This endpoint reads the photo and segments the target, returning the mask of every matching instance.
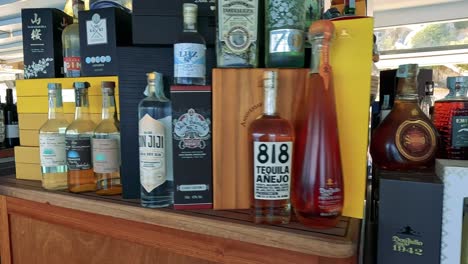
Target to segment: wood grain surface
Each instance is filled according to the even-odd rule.
[[[7,208],[6,196],[0,196],[0,255],[1,263],[4,264],[10,264],[11,262],[11,249],[10,244],[11,246],[9,231],[10,233],[9,218]]]

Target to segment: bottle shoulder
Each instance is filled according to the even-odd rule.
[[[294,129],[291,123],[287,120],[278,116],[268,116],[262,115],[251,123],[249,127],[249,133],[255,137],[258,137],[264,135],[274,135],[289,136],[293,137],[294,133]]]
[[[66,132],[66,134],[75,134],[86,133],[86,134],[90,133],[92,134],[93,133],[96,126],[94,122],[90,120],[78,119],[79,120],[75,120],[67,127]]]
[[[69,124],[65,119],[49,119],[39,128],[40,133],[45,132],[57,132],[64,133]]]
[[[102,120],[96,127],[94,131],[94,133],[116,133],[120,132],[120,122],[113,120],[105,119],[107,120]]]

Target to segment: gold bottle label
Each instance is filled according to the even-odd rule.
[[[428,124],[421,120],[407,120],[400,125],[396,133],[396,139],[395,137],[396,146],[400,154],[410,161],[419,162],[424,161],[430,158],[434,154],[436,147],[436,137],[434,132]]]

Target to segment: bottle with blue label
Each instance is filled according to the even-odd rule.
[[[183,32],[177,41],[174,45],[174,85],[206,85],[206,43],[203,37],[197,32],[197,16],[198,6],[195,4],[189,4],[187,3],[183,5],[184,27]]]

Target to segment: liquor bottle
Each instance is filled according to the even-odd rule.
[[[68,170],[68,188],[70,192],[78,193],[96,190],[96,180],[92,165],[92,158],[91,139],[93,135],[95,124],[89,117],[89,106],[88,93],[89,83],[85,82],[74,82],[75,96],[75,102],[76,106],[75,111],[75,120],[67,127],[65,139],[66,141],[66,150]]]
[[[65,119],[63,111],[62,94],[62,86],[58,83],[48,83],[48,104],[49,108],[48,113],[48,119],[41,127],[39,131],[40,153],[42,180],[42,187],[49,190],[62,190],[68,188],[67,181],[67,175],[65,132],[69,124]]]
[[[324,0],[305,0],[305,9],[306,13],[305,20],[305,31],[308,31],[309,28],[312,23],[318,20],[322,19],[322,16],[324,12]],[[309,43],[305,43],[305,45],[309,47]]]
[[[307,84],[307,95],[303,100],[303,108],[299,109],[294,157],[294,163],[292,185],[292,203],[298,220],[305,225],[317,228],[335,227],[342,212],[344,197],[344,192],[341,157],[338,131],[336,107],[332,73],[332,68],[330,64],[330,43],[334,33],[334,27],[331,21],[321,20],[312,24],[309,30],[309,40],[312,46],[312,62]]]
[[[16,146],[20,145],[19,134],[18,119],[17,108],[13,101],[13,92],[11,88],[7,88],[6,91],[6,104],[4,108],[4,116],[6,133],[6,137],[5,144],[7,148],[12,148]]]
[[[372,60],[371,81],[371,103],[375,100],[379,91],[380,83],[380,72],[376,64],[379,60],[379,53],[378,48],[376,42],[376,37],[374,34],[373,39],[373,55]]]
[[[389,114],[374,132],[371,142],[371,153],[374,164],[380,169],[391,170],[414,170],[428,168],[433,166],[438,143],[438,135],[431,121],[424,113],[419,106],[419,98],[417,88],[418,64],[400,65],[396,76],[399,78],[397,92],[393,108]]]
[[[217,11],[217,40],[216,44],[217,62],[218,67],[258,67],[258,63],[259,44],[258,40],[259,28],[259,0],[218,0],[216,9]]]
[[[343,11],[344,15],[350,16],[354,16],[355,15],[356,7],[356,1],[354,0],[345,0],[345,6]]]
[[[122,188],[120,176],[120,124],[117,115],[115,99],[115,82],[103,81],[101,86],[102,88],[102,120],[97,126],[94,131],[94,135],[92,141],[93,170],[97,181],[97,194],[102,195],[114,195],[122,193]]]
[[[1,103],[1,99],[0,101],[0,150],[1,149],[6,147],[5,144],[6,135],[5,126],[4,106],[4,105],[5,104]]]
[[[422,101],[420,106],[423,112],[431,119],[433,113],[435,100],[434,93],[434,82],[430,81],[432,82],[426,82],[425,85],[425,95]]]
[[[163,75],[156,72],[147,73],[148,83],[146,90],[147,97],[142,100],[139,104],[139,149],[140,171],[141,193],[141,202],[142,206],[152,208],[172,206],[174,199],[174,190],[172,162],[172,116],[171,101],[164,95]]]
[[[265,10],[266,45],[267,49],[265,53],[265,59],[266,67],[299,68],[304,67],[304,27],[305,21],[304,0],[266,0],[265,5]]]
[[[277,111],[277,72],[271,71],[264,71],[264,114],[250,124],[249,131],[251,152],[251,167],[253,184],[252,213],[254,223],[281,224],[285,224],[289,223],[291,210],[290,199],[291,163],[293,156],[294,131],[290,122],[280,117]]]
[[[64,60],[64,73],[65,77],[80,77],[81,75],[80,43],[78,17],[79,11],[84,11],[84,1],[80,0],[72,0],[73,12],[73,24],[68,25],[63,31],[62,34],[63,56]]]
[[[184,27],[183,32],[174,45],[174,84],[179,85],[205,85],[206,81],[206,44],[204,39],[197,31],[197,16],[198,6],[195,4],[184,3],[183,6]]]
[[[449,94],[443,99],[435,102],[433,119],[435,126],[441,137],[441,146],[437,153],[437,158],[451,159],[468,160],[468,85],[468,77],[463,76],[459,77],[447,77],[447,86],[450,90]]]

